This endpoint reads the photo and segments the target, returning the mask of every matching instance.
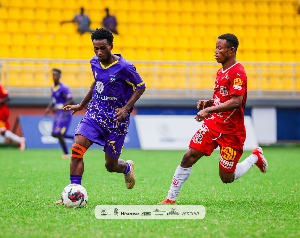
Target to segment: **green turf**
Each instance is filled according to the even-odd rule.
[[[184,151],[160,151],[124,150],[121,158],[134,160],[137,180],[135,188],[131,190],[126,189],[122,174],[108,173],[104,166],[104,153],[100,150],[89,150],[85,155],[85,171],[82,184],[87,190],[89,194],[89,201],[86,207],[82,209],[72,209],[53,204],[60,196],[62,190],[69,182],[69,160],[60,159],[61,150],[27,150],[21,153],[15,147],[1,147],[0,160],[1,175],[0,184],[1,189],[0,218],[0,237],[161,237],[289,237],[300,237],[299,208],[299,176],[300,164],[299,148],[291,148],[265,147],[264,151],[269,163],[269,170],[267,174],[261,174],[258,168],[254,167],[243,177],[231,184],[223,184],[218,175],[218,152],[214,152],[212,156],[200,160],[194,167],[190,178],[184,185],[178,199],[178,204],[200,204],[206,206],[206,217],[202,220],[97,220],[94,215],[94,209],[96,205],[112,204],[154,204],[166,198],[173,174],[182,157]],[[242,160],[251,153],[245,150]]]

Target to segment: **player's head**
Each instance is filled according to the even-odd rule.
[[[219,36],[217,42],[216,41],[215,59],[216,59],[218,63],[224,63],[228,61],[229,59],[234,58],[235,58],[237,49],[239,45],[239,42],[236,36],[228,33],[229,34],[224,34]]]
[[[58,84],[61,76],[61,70],[54,68],[53,70],[52,68],[53,80],[55,84]]]
[[[105,8],[106,14],[109,15],[109,8]]]
[[[105,62],[109,60],[111,56],[111,51],[113,48],[113,35],[111,31],[105,28],[102,28],[98,29],[98,28],[92,33],[91,38],[93,43],[94,49],[94,51],[97,57],[99,58],[100,62]]]
[[[84,8],[82,6],[80,9],[80,14],[83,15],[84,13]]]

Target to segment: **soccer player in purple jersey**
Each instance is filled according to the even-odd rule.
[[[126,161],[119,159],[123,146],[126,135],[128,131],[130,114],[136,101],[138,100],[145,90],[145,84],[136,70],[135,66],[118,54],[112,54],[113,44],[113,35],[108,29],[102,28],[94,31],[91,36],[96,56],[92,58],[90,62],[93,74],[95,80],[92,84],[89,91],[82,101],[78,104],[65,106],[64,110],[69,111],[71,110],[73,114],[83,109],[86,104],[90,101],[85,116],[78,125],[75,131],[75,142],[72,148],[72,155],[70,167],[70,177],[71,183],[81,184],[82,177],[84,170],[83,156],[86,150],[94,143],[104,146],[105,158],[105,167],[110,172],[123,173],[127,189],[131,189],[135,186],[134,163],[130,160]],[[56,204],[63,204],[60,199]]]
[[[54,85],[53,84],[51,88],[51,94],[52,100],[49,104],[45,111],[45,115],[47,116],[52,108],[52,110],[54,113],[54,119],[53,123],[52,136],[59,139],[60,144],[64,152],[62,159],[71,158],[67,148],[64,138],[69,138],[74,139],[74,136],[66,134],[70,124],[71,120],[71,112],[62,110],[64,106],[74,103],[72,94],[70,90],[66,84],[60,82],[61,70],[57,69],[52,69]]]

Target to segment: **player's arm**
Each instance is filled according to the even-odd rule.
[[[51,101],[48,105],[45,111],[45,116],[48,116],[50,111],[54,106],[54,103],[52,99]]]
[[[199,111],[205,109],[205,108],[210,107],[213,105],[214,101],[214,99],[210,99],[212,100],[199,100],[197,103],[197,108]]]
[[[73,110],[72,115],[76,113],[78,111],[82,110],[87,103],[92,99],[93,90],[95,86],[95,83],[97,82],[94,81],[91,86],[89,90],[89,91],[84,98],[79,104],[73,105],[68,105],[63,108],[63,110],[70,111],[68,110]]]
[[[236,109],[242,106],[243,96],[239,95],[231,95],[231,99],[225,102],[215,106],[208,107],[198,112],[195,118],[197,121],[201,121],[205,119],[210,113],[215,113],[224,112]]]
[[[136,89],[133,93],[128,101],[125,106],[121,108],[117,108],[116,111],[116,115],[114,116],[117,118],[113,120],[116,121],[120,121],[124,119],[127,115],[128,112],[144,92],[145,90],[145,88],[139,88],[141,89]]]
[[[0,105],[10,100],[10,97],[8,95],[2,99],[0,99]]]

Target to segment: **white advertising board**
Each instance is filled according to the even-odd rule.
[[[142,149],[153,150],[184,150],[188,149],[189,143],[192,137],[195,133],[201,126],[201,122],[197,122],[192,115],[185,116],[179,115],[165,115],[161,116],[153,115],[136,115],[135,118],[136,125],[141,147]],[[245,150],[251,150],[258,145],[254,130],[252,121],[251,117],[245,116],[245,123],[247,136],[244,147]]]

